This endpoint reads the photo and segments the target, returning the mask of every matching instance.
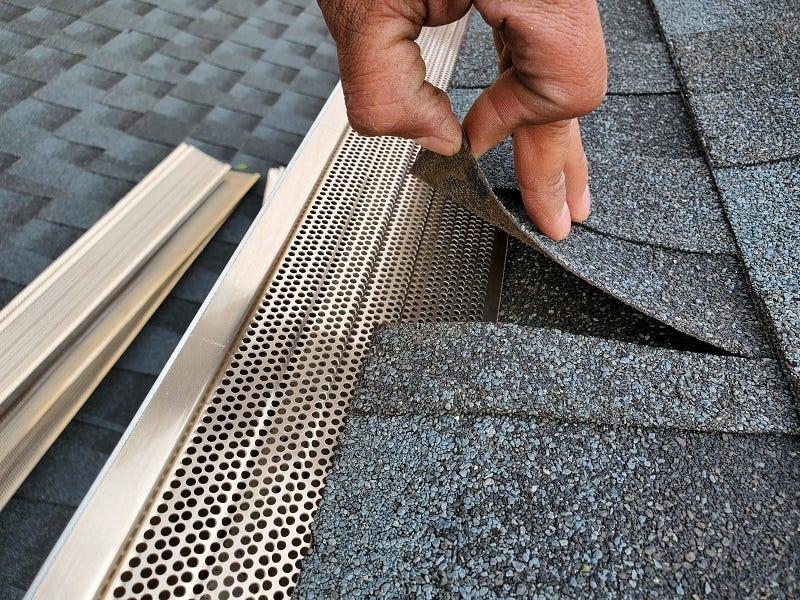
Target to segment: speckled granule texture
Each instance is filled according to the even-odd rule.
[[[798,268],[800,233],[800,187],[799,162],[800,142],[800,2],[755,1],[714,3],[711,11],[704,3],[655,0],[661,27],[668,40],[705,149],[714,168],[714,173],[753,292],[780,358],[800,393],[800,273]]]
[[[701,157],[701,150],[693,140],[690,125],[678,96],[609,96],[598,110],[581,120],[584,146],[589,161],[592,211],[586,224],[597,231],[627,240],[694,252],[736,253],[709,170]],[[520,189],[515,174],[511,140],[505,140],[480,159],[481,165],[494,189]],[[456,114],[463,115],[474,100],[479,90],[455,90],[451,94]]]
[[[554,330],[503,324],[474,323],[446,325],[419,324],[391,326],[376,333],[351,407],[353,413],[392,415],[412,414],[437,415],[453,412],[466,415],[505,414],[556,420],[705,431],[764,433],[800,433],[800,424],[793,400],[779,366],[773,361],[675,351],[564,333]]]
[[[498,74],[497,52],[492,37],[491,29],[474,9],[469,18],[468,28],[463,38],[450,83],[450,87],[477,88],[484,88],[489,86],[496,78]]]
[[[722,169],[716,171],[716,176],[755,292],[773,325],[775,340],[800,390],[800,159],[744,168]]]
[[[678,90],[677,82],[670,63],[668,54],[657,28],[648,0],[599,0],[598,4],[607,48],[608,70],[608,90],[609,94],[632,93],[656,93],[673,92]]]
[[[757,318],[738,263],[735,258],[725,255],[688,253],[628,242],[600,235],[584,227],[576,226],[570,236],[562,242],[555,242],[535,232],[530,225],[531,233],[537,236],[540,246],[548,255],[580,277],[641,311],[658,319],[681,331],[731,352],[751,356],[762,356],[769,353],[760,322]],[[525,217],[519,200],[509,199],[503,203],[517,211],[520,223]]]
[[[713,11],[699,2],[684,3],[673,0],[657,0],[655,4],[675,58],[681,80],[711,161],[716,166],[745,165],[800,156],[800,20],[800,4],[795,0],[791,2],[740,2],[727,18],[716,19]]]
[[[396,416],[355,416],[350,419],[313,528],[315,545],[305,562],[295,598],[570,597],[719,597],[797,597],[800,548],[798,536],[800,468],[796,437],[711,434],[539,422],[515,417],[453,417]]]
[[[768,349],[736,259],[725,255],[687,253],[615,239],[577,226],[566,240],[555,242],[541,235],[532,224],[517,197],[495,196],[466,144],[455,157],[445,157],[425,150],[421,152],[411,171],[442,194],[517,238],[542,251],[580,277],[643,312],[667,323],[676,329],[735,353],[756,357],[767,353]]]
[[[688,34],[708,31],[765,20],[774,19],[778,10],[787,21],[800,17],[800,2],[794,0],[652,0],[662,28],[669,38],[684,33]]]
[[[676,330],[590,285],[543,254],[518,240],[510,238],[508,246],[498,321],[529,326],[554,328],[566,332],[673,349],[710,353],[721,352],[714,347]]]
[[[608,85],[609,93],[660,93],[677,91],[677,84],[666,49],[655,25],[648,3],[644,0],[600,0],[599,4],[608,50],[609,78]],[[484,88],[489,86],[497,76],[496,54],[489,27],[478,13],[473,10],[450,84],[451,88]]]

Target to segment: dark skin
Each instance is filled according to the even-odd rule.
[[[606,91],[606,54],[596,0],[318,0],[324,17],[336,42],[348,116],[354,129],[363,135],[390,135],[410,138],[432,151],[452,156],[461,146],[462,131],[445,92],[425,81],[425,67],[416,42],[422,27],[448,24],[462,18],[473,5],[494,30],[502,71],[496,82],[477,98],[462,123],[474,154],[479,156],[513,133],[515,166],[524,204],[531,219],[544,234],[559,241],[568,235],[572,223],[586,220],[590,207],[587,164],[577,118],[597,108]]]

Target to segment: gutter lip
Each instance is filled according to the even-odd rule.
[[[24,598],[93,598],[102,594],[109,573],[113,571],[154,491],[158,489],[175,447],[181,445],[185,426],[194,416],[237,336],[259,292],[277,265],[285,247],[298,225],[331,161],[349,128],[340,82],[329,97],[277,183],[203,303],[125,432],[36,576]]]

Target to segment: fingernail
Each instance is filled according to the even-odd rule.
[[[460,147],[455,141],[446,139],[438,136],[423,136],[425,137],[415,138],[414,141],[423,147],[439,154],[450,156],[454,155],[459,151]]]
[[[553,238],[557,241],[563,240],[569,235],[571,228],[571,220],[570,213],[568,205],[564,202],[562,206],[561,213],[559,218],[561,231]]]
[[[581,201],[580,208],[578,214],[573,215],[573,221],[580,223],[584,222],[588,218],[591,208],[591,195],[589,189],[587,185]]]

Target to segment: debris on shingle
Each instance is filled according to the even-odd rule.
[[[676,351],[570,334],[554,330],[502,324],[471,323],[467,324],[413,324],[388,326],[375,333],[352,404],[351,413],[393,416],[408,414],[435,416],[447,414],[478,415],[489,413],[518,416],[535,419],[704,431],[760,433],[800,433],[800,420],[778,363],[770,359],[751,359]]]
[[[797,571],[800,482],[800,451],[797,437],[690,433],[681,431],[534,422],[509,416],[454,416],[442,417],[408,416],[393,417],[353,416],[349,420],[313,526],[314,547],[305,559],[295,598],[520,597],[719,597],[796,596],[800,591]]]

